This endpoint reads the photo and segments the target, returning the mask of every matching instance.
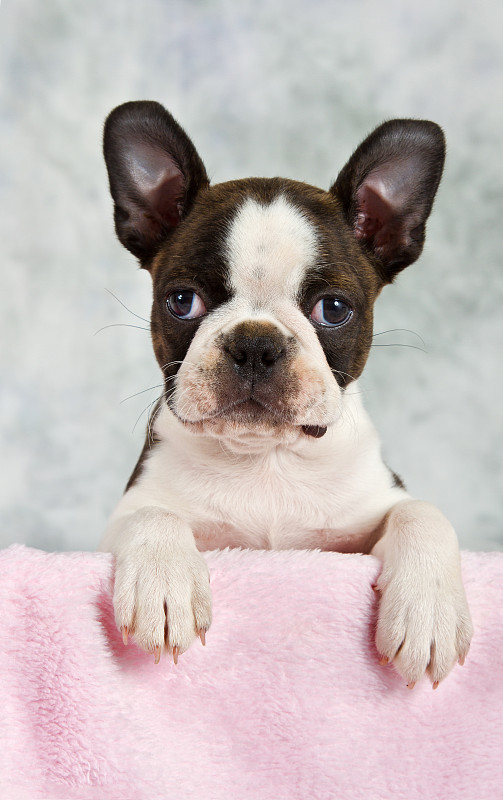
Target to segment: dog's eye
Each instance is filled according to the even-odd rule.
[[[326,297],[319,300],[315,305],[311,312],[311,319],[319,324],[333,327],[342,325],[348,321],[351,317],[353,312],[349,305],[342,300],[336,297]]]
[[[189,290],[178,290],[167,297],[167,304],[169,309],[173,315],[180,319],[189,320],[197,319],[206,313],[206,308],[204,303],[200,296],[193,291]]]

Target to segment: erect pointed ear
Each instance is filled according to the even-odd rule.
[[[445,156],[445,140],[441,128],[433,122],[405,119],[385,122],[370,134],[357,149],[339,175],[330,191],[341,200],[346,218],[356,238],[377,257],[377,266],[385,282],[391,282],[397,273],[417,259],[423,249],[426,221],[429,215],[442,173]]]
[[[136,256],[144,267],[148,267],[159,246],[190,210],[200,189],[209,185],[205,168],[190,139],[170,114],[159,103],[148,101],[124,103],[112,111],[105,122],[104,135],[104,153],[114,205],[114,213],[116,232],[122,244]]]

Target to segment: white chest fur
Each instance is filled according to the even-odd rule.
[[[229,546],[282,549],[292,548],[361,549],[351,540],[364,537],[376,528],[390,507],[406,494],[393,486],[391,475],[381,460],[379,440],[353,386],[352,391],[345,399],[340,419],[322,439],[311,439],[301,434],[297,440],[286,445],[261,441],[241,446],[227,444],[214,438],[197,436],[186,431],[167,409],[162,410],[154,428],[158,439],[144,465],[139,480],[123,497],[114,515],[113,520],[147,506],[154,506],[178,515],[192,527],[199,549],[214,549]]]

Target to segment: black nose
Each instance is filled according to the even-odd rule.
[[[234,335],[225,342],[224,350],[232,362],[234,368],[240,377],[250,381],[266,380],[271,374],[275,365],[284,354],[284,347],[275,337],[268,335],[247,336],[243,335]]]

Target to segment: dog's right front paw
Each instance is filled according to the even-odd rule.
[[[138,552],[125,553],[117,559],[115,576],[114,605],[116,623],[123,635],[124,644],[131,635],[137,644],[146,651],[154,654],[157,663],[164,647],[170,652],[176,664],[179,655],[188,649],[197,635],[205,644],[205,634],[211,623],[211,608],[212,604],[208,569],[202,555],[194,548],[184,544],[170,547],[168,553],[143,548]]]

